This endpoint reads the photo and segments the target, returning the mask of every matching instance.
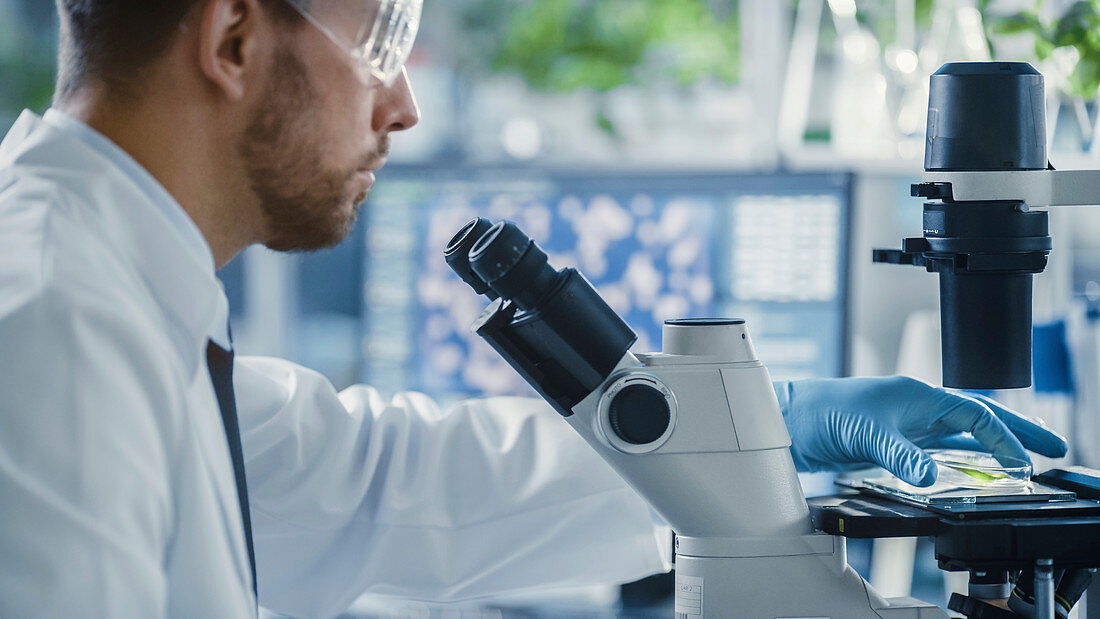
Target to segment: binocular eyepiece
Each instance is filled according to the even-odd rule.
[[[462,280],[470,286],[480,295],[487,295],[493,301],[499,296],[482,280],[473,271],[469,255],[471,249],[493,225],[487,218],[475,218],[463,226],[450,240],[444,252],[445,261],[459,276]]]
[[[530,384],[564,416],[569,416],[573,407],[604,382],[638,337],[575,268],[556,270],[548,262],[547,254],[514,223],[503,221],[495,224],[482,217],[469,222],[454,235],[444,252],[445,261],[474,291],[495,301],[475,325],[475,330]]]
[[[448,265],[478,293],[493,299],[500,297],[511,301],[522,310],[533,311],[541,300],[560,283],[565,276],[549,265],[546,253],[512,222],[502,221],[495,224],[484,218],[477,218],[467,223],[452,239],[444,253]]]

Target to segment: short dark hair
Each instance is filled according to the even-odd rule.
[[[193,8],[205,0],[57,0],[60,23],[58,77],[55,100],[65,100],[91,78],[104,81],[113,89],[126,92],[140,84],[143,70],[149,62],[161,56],[173,42],[180,23]],[[285,0],[261,0],[262,4],[271,7],[277,15],[293,21],[300,17]]]

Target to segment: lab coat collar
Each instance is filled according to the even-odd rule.
[[[126,152],[104,135],[82,122],[55,108],[46,111],[42,118],[44,122],[55,127],[76,138],[109,160],[144,192],[171,223],[173,227],[184,239],[200,260],[211,270],[216,267],[212,251],[198,227],[170,193],[143,167]]]
[[[100,231],[138,270],[165,312],[178,320],[181,331],[172,335],[185,359],[198,368],[208,338],[228,349],[228,302],[214,271],[214,261],[208,245],[188,218],[198,242],[180,218],[187,218],[186,212],[156,180],[120,148],[92,129],[52,109],[44,119],[29,111],[23,112],[0,146],[0,167],[25,165],[34,168],[36,175],[53,180],[73,193],[65,199],[80,200],[82,208],[91,209],[103,224]],[[84,196],[94,194],[100,198],[88,201]]]

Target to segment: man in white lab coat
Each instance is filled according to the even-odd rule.
[[[386,156],[389,135],[415,125],[419,113],[403,69],[419,14],[419,2],[404,0],[58,0],[62,25],[59,81],[54,107],[42,117],[25,112],[0,145],[0,588],[0,617],[249,617],[259,605],[293,615],[332,616],[365,591],[433,599],[453,599],[513,590],[633,579],[668,567],[649,509],[547,406],[533,399],[507,398],[470,401],[444,414],[424,395],[404,394],[388,402],[364,385],[338,393],[322,376],[281,360],[232,357],[227,303],[214,271],[247,246],[258,242],[279,250],[307,250],[335,244],[344,236]],[[1010,412],[909,381],[784,385],[779,393],[792,430],[796,461],[806,470],[873,461],[919,483],[930,483],[936,470],[920,449],[968,431],[992,449],[1064,451],[1062,440]]]

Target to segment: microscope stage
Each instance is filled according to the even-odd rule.
[[[1073,501],[935,505],[914,505],[878,496],[854,493],[808,498],[813,525],[826,533],[853,538],[934,537],[936,555],[941,569],[954,571],[987,568],[1020,569],[1031,566],[1039,558],[1053,558],[1057,567],[1100,567],[1100,501],[1078,498]]]

